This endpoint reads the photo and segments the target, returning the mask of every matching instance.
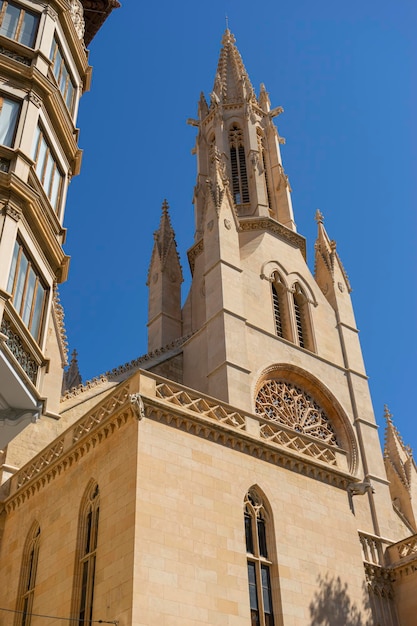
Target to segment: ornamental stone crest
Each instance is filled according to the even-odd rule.
[[[85,23],[82,4],[80,0],[71,0],[71,4],[70,9],[72,19],[78,36],[81,41],[84,37],[85,29]]]
[[[299,433],[311,436],[331,445],[338,445],[335,433],[329,419],[322,408],[305,391],[289,382],[276,380],[268,380],[263,383],[256,397],[255,408],[256,413],[262,417],[289,427]]]

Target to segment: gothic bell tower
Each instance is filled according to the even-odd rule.
[[[284,109],[272,106],[264,84],[256,96],[231,32],[227,29],[224,35],[213,88],[208,99],[201,93],[198,105],[198,118],[187,120],[196,130],[197,179],[194,191],[195,235],[188,256],[192,277],[190,289],[181,313],[167,309],[178,300],[177,288],[167,281],[166,251],[170,248],[175,272],[180,266],[174,248],[160,244],[173,240],[173,233],[162,222],[155,243],[151,271],[162,268],[159,285],[150,286],[149,342],[152,349],[161,347],[164,335],[181,346],[182,372],[180,382],[192,389],[227,403],[246,413],[277,421],[308,437],[317,438],[344,451],[338,463],[369,486],[368,505],[361,503],[364,527],[376,534],[390,533],[391,518],[383,512],[392,508],[350,293],[351,287],[334,242],[327,234],[321,212],[316,214],[318,232],[315,247],[315,268],[312,274],[306,260],[306,240],[296,231],[289,181],[283,167],[280,150],[281,138],[273,120]]]

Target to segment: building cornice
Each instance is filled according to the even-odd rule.
[[[249,218],[239,218],[239,232],[261,231],[265,231],[277,236],[293,246],[300,249],[305,261],[306,259],[306,241],[304,237],[273,219],[268,217],[254,217]]]
[[[39,491],[102,443],[132,418],[141,419],[145,417],[263,460],[342,489],[359,480],[342,467],[341,457],[345,457],[345,452],[315,439],[295,432],[283,426],[276,429],[274,440],[263,438],[260,426],[266,421],[260,416],[245,414],[228,405],[145,371],[140,371],[116,387],[114,391],[74,424],[61,436],[17,472],[3,487],[5,508],[9,513],[20,506],[35,493]],[[138,412],[138,396],[141,410]]]

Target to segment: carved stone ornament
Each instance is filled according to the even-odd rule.
[[[231,223],[229,219],[224,219],[224,225],[227,230],[230,230],[231,228]]]
[[[139,421],[143,419],[145,416],[145,409],[143,401],[141,396],[139,393],[137,393],[129,395],[129,399],[136,417]]]
[[[58,16],[55,10],[49,5],[47,5],[47,7],[45,9],[45,13],[54,21],[56,21]]]
[[[83,8],[82,4],[80,0],[71,0],[71,5],[70,9],[71,13],[71,17],[75,27],[75,29],[80,40],[84,38],[85,28],[85,22],[83,12]]]
[[[255,409],[257,414],[269,420],[283,424],[299,433],[311,436],[331,445],[338,445],[335,433],[329,419],[322,408],[316,403],[314,399],[303,390],[289,382],[272,379],[265,381],[259,390],[256,398]]]
[[[4,208],[4,211],[7,216],[11,217],[14,221],[18,222],[20,220],[21,216],[21,212],[19,209],[15,208],[8,204],[6,204]]]
[[[35,91],[30,91],[28,94],[29,101],[34,104],[39,109],[42,103],[42,100],[39,95],[34,92]]]

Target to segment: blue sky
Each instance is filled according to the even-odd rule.
[[[168,199],[185,276],[184,295],[190,282],[185,250],[192,244],[194,225],[192,194],[197,167],[192,152],[196,129],[186,125],[186,118],[195,116],[200,91],[211,92],[226,15],[256,92],[263,81],[274,106],[284,106],[285,113],[278,118],[279,133],[287,140],[282,149],[283,163],[293,188],[293,204],[298,231],[307,238],[309,263],[312,269],[316,233],[315,210],[321,208],[329,236],[337,241],[338,250],[353,287],[352,296],[377,419],[383,430],[383,405],[387,403],[405,440],[417,450],[417,425],[412,393],[416,376],[417,338],[416,256],[417,158],[416,125],[417,97],[417,7],[412,0],[352,2],[265,0],[256,12],[254,3],[247,0],[173,3],[165,0],[153,3],[124,0],[122,8],[114,12],[91,44],[90,61],[94,68],[91,92],[82,97],[78,122],[84,155],[81,174],[71,182],[64,225],[69,229],[65,251],[72,256],[69,279],[60,289],[70,347],[78,349],[81,374],[86,380],[146,353],[147,289],[145,285],[155,230],[158,226],[162,201]]]

